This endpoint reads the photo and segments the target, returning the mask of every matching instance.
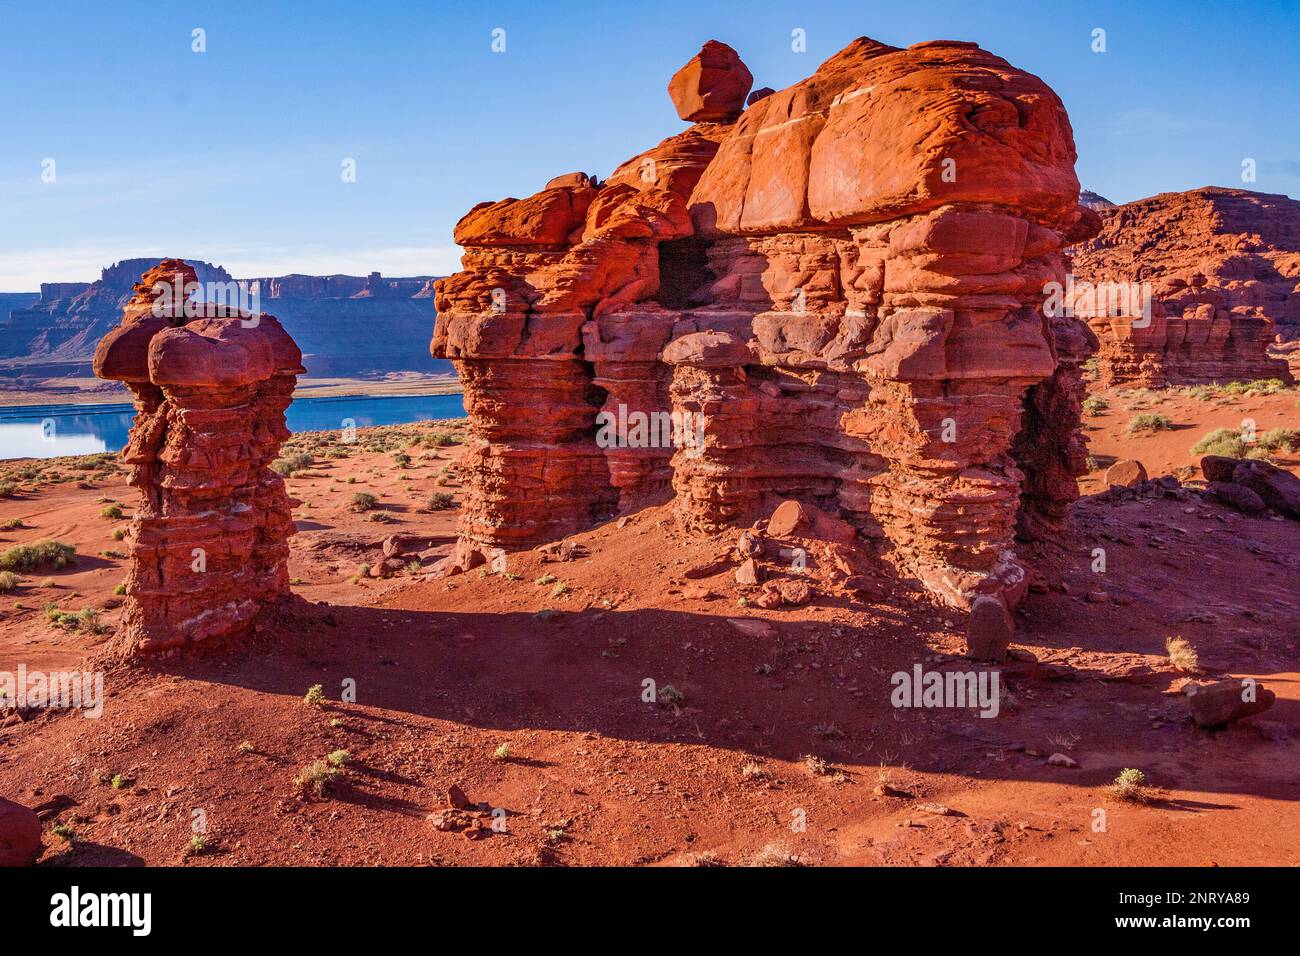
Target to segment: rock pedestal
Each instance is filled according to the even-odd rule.
[[[100,341],[93,364],[98,377],[125,382],[134,394],[137,413],[123,457],[141,497],[130,531],[131,561],[121,628],[115,644],[123,655],[164,650],[246,631],[263,608],[288,593],[288,538],[293,532],[292,505],[281,477],[268,468],[289,433],[283,417],[302,367],[300,350],[272,316],[251,314],[232,307],[188,304],[163,290],[195,282],[194,270],[181,260],[167,260],[144,274],[119,326]]]

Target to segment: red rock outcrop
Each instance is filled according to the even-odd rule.
[[[1150,387],[1271,378],[1291,379],[1285,358],[1268,354],[1277,334],[1284,340],[1300,338],[1300,203],[1285,196],[1211,187],[1180,193],[1165,193],[1100,212],[1102,232],[1074,250],[1074,313],[1086,320],[1099,339],[1098,384],[1102,387],[1128,383]]]
[[[474,442],[463,464],[469,479],[454,570],[467,568],[493,551],[557,538],[617,512],[673,497],[681,524],[706,533],[750,520],[787,497],[845,517],[944,601],[965,608],[984,592],[1013,603],[1027,584],[1012,538],[1059,528],[1085,465],[1079,430],[1080,366],[1095,344],[1085,325],[1068,316],[1044,317],[1044,285],[1066,275],[1063,247],[1095,231],[1096,216],[1080,207],[1071,127],[1062,104],[1046,84],[971,43],[940,41],[899,49],[863,38],[846,47],[801,83],[752,101],[741,113],[750,73],[710,43],[669,87],[681,116],[703,120],[624,164],[604,183],[564,176],[533,197],[480,204],[457,225],[455,240],[466,247],[462,271],[438,283],[433,355],[453,359],[464,385]],[[683,105],[690,94],[710,108]]]
[[[144,273],[118,327],[102,339],[93,363],[98,377],[125,382],[134,394],[137,413],[122,459],[133,468],[130,481],[142,494],[129,536],[131,560],[124,611],[116,646],[124,655],[163,650],[247,631],[263,608],[288,592],[288,538],[293,532],[292,505],[281,477],[268,468],[289,433],[283,417],[302,367],[300,351],[275,318],[212,305],[187,310],[177,297],[162,299],[156,290],[157,282],[176,288],[195,280],[194,268],[173,258]]]

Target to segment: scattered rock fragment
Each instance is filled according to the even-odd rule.
[[[1184,691],[1191,715],[1197,725],[1203,727],[1219,726],[1266,711],[1274,704],[1276,697],[1273,691],[1266,689],[1261,682],[1251,679],[1232,679],[1209,684],[1188,684]]]

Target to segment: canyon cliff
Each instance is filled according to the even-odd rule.
[[[1228,188],[1209,187],[1180,193],[1165,193],[1109,209],[1098,209],[1103,226],[1097,236],[1074,249],[1074,312],[1088,323],[1100,341],[1097,381],[1102,388],[1124,383],[1151,387],[1269,378],[1292,379],[1275,339],[1287,342],[1300,338],[1300,202],[1281,196]]]
[[[983,594],[1013,605],[1028,585],[1013,539],[1060,532],[1087,455],[1079,433],[1080,367],[1096,344],[1086,325],[1067,315],[1044,316],[1044,287],[1066,275],[1064,248],[1096,232],[1097,214],[1080,206],[1072,131],[1062,102],[1043,82],[970,42],[936,41],[899,49],[862,37],[825,62],[806,81],[745,101],[752,77],[732,48],[712,40],[668,84],[678,115],[693,125],[625,162],[603,183],[582,172],[559,176],[530,198],[479,203],[456,225],[455,240],[465,248],[462,271],[437,283],[433,355],[453,360],[463,384],[474,441],[461,466],[468,480],[453,573],[509,550],[554,539],[645,504],[672,499],[680,524],[703,534],[745,525],[788,498],[844,519],[857,546],[883,552],[946,604],[968,609]],[[660,421],[656,432],[611,442],[604,424]]]

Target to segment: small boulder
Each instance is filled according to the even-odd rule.
[[[1277,699],[1273,691],[1267,690],[1261,682],[1251,679],[1237,680],[1231,679],[1204,685],[1189,684],[1184,690],[1192,718],[1198,726],[1207,727],[1218,726],[1262,712],[1270,708]]]
[[[800,606],[808,603],[813,598],[813,588],[807,581],[796,579],[787,579],[779,582],[777,587],[784,603],[791,606]]]
[[[1300,479],[1289,472],[1265,462],[1257,460],[1248,460],[1240,463],[1233,471],[1233,482],[1246,487],[1257,494],[1265,506],[1282,515],[1300,519]]]
[[[1213,496],[1222,503],[1245,513],[1257,513],[1265,510],[1265,505],[1261,497],[1248,487],[1229,482],[1217,481],[1211,481],[1207,488]]]
[[[785,500],[774,511],[768,523],[767,534],[778,538],[787,537],[796,531],[807,526],[808,522],[806,513],[799,501],[791,500]]]
[[[405,536],[399,535],[391,535],[384,539],[382,545],[383,554],[387,557],[397,557],[406,554],[408,551],[413,550],[415,542]]]
[[[1223,456],[1208,455],[1201,457],[1200,466],[1204,477],[1207,482],[1216,482],[1231,483],[1233,479],[1233,473],[1242,460]]]
[[[4,798],[0,796],[0,867],[21,867],[33,864],[41,849],[41,824],[36,812],[27,807]]]
[[[745,636],[750,637],[768,639],[773,639],[779,636],[779,632],[775,625],[761,619],[747,618],[728,618],[727,623]]]
[[[1014,632],[1014,625],[1009,611],[1001,599],[987,595],[979,595],[974,601],[967,629],[967,656],[975,660],[1000,661],[1005,659],[1010,641]]]
[[[749,586],[758,584],[761,576],[759,567],[753,558],[749,558],[740,565],[736,570],[735,575],[735,579],[738,584]]]
[[[763,549],[761,537],[753,529],[748,529],[741,534],[737,543],[736,550],[739,557],[744,559],[761,557]]]
[[[1148,480],[1147,472],[1141,462],[1136,460],[1122,460],[1112,464],[1105,474],[1104,481],[1108,488],[1120,487],[1133,488]]]
[[[740,114],[753,81],[752,75],[733,48],[716,40],[709,40],[701,49],[699,53],[673,75],[668,87],[668,91],[680,118],[689,122],[734,122]]]
[[[754,90],[749,94],[746,100],[746,107],[750,106],[769,96],[773,95],[776,91],[769,87],[763,87]]]
[[[1063,767],[1069,769],[1077,769],[1079,766],[1078,762],[1066,755],[1058,752],[1051,755],[1048,759],[1049,765]]]

